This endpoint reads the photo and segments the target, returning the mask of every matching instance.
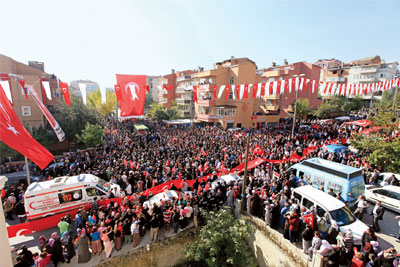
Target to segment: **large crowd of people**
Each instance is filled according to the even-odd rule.
[[[297,127],[295,136],[291,136],[291,124],[283,121],[277,125],[257,130],[231,131],[212,126],[192,127],[167,126],[163,124],[146,121],[140,122],[149,127],[147,131],[138,132],[134,128],[134,122],[106,120],[107,127],[104,145],[82,152],[72,153],[58,160],[54,168],[34,171],[45,179],[88,173],[120,185],[120,193],[110,192],[110,197],[123,198],[122,203],[113,202],[101,209],[95,200],[88,211],[82,208],[74,218],[67,216],[61,219],[58,232],[53,233],[48,240],[44,235],[39,239],[41,254],[33,255],[25,248],[16,256],[16,266],[46,266],[64,261],[68,262],[77,254],[78,262],[88,262],[92,255],[104,253],[109,258],[115,250],[119,251],[123,245],[138,246],[145,233],[149,232],[151,241],[157,241],[160,236],[186,228],[192,221],[196,229],[201,216],[200,209],[214,209],[225,205],[233,208],[236,198],[241,198],[242,181],[238,181],[231,184],[220,183],[215,189],[209,183],[217,179],[219,174],[233,169],[245,160],[246,134],[251,134],[250,148],[260,146],[265,154],[249,153],[249,161],[261,157],[273,160],[289,158],[294,153],[301,155],[307,147],[315,146],[319,148],[307,154],[306,158],[319,157],[363,169],[365,183],[374,183],[379,172],[368,165],[366,158],[368,151],[360,153],[330,153],[322,149],[322,145],[333,141],[342,142],[349,139],[356,126],[339,127],[339,122],[308,121],[308,127]],[[287,170],[293,162],[287,161],[280,164],[264,163],[252,170],[244,201],[248,213],[264,219],[271,228],[282,231],[284,237],[301,246],[311,259],[316,255],[323,257],[327,266],[395,266],[397,259],[394,249],[381,251],[374,231],[379,230],[371,228],[363,236],[362,247],[354,247],[352,232],[340,233],[337,223],[321,217],[312,224],[305,223],[304,216],[314,211],[303,208],[291,197],[291,189],[303,185]],[[144,203],[152,196],[140,193],[159,184],[175,179],[191,180],[211,174],[212,178],[208,181],[196,182],[191,188],[186,184],[177,198],[150,207]],[[27,185],[9,186],[2,193],[3,205],[9,219],[13,219],[13,212],[24,222],[23,197]],[[169,190],[179,190],[173,187]]]

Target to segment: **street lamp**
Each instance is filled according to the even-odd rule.
[[[293,140],[294,137],[294,133],[296,117],[297,109],[297,104],[298,92],[299,88],[297,88],[296,93],[296,97],[294,111],[293,120],[292,131],[291,136]],[[306,75],[304,74],[301,74],[297,75],[293,75],[293,77],[301,77]],[[299,79],[299,83],[300,85],[300,81]]]

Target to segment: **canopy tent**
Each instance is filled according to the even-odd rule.
[[[346,122],[343,124],[348,124],[364,127],[370,126],[371,124],[372,123],[368,120],[358,120],[356,121]]]
[[[139,124],[138,125],[134,125],[135,129],[139,131],[145,130],[149,130],[148,129],[145,125]]]

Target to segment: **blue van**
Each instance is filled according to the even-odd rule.
[[[346,146],[334,144],[329,144],[331,145],[326,145],[322,147],[323,152],[326,148],[329,153],[335,153],[339,154],[340,153],[347,154],[351,151]]]
[[[340,192],[343,200],[349,202],[351,207],[354,205],[359,196],[364,194],[364,180],[361,170],[353,167],[322,159],[317,157],[305,160],[290,167],[289,171],[294,171],[297,177],[302,177],[305,181],[309,180],[315,188],[320,188],[322,185],[326,193],[331,188],[335,193]]]

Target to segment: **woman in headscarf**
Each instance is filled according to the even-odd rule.
[[[91,254],[89,250],[89,240],[86,234],[85,233],[81,233],[78,238],[77,243],[76,242],[78,249],[78,263],[85,263],[89,261],[91,257]]]
[[[55,232],[51,234],[51,239],[49,240],[54,240],[52,248],[53,248],[53,252],[51,258],[53,262],[55,267],[56,267],[59,261],[64,262],[63,251],[62,245],[61,241],[56,232]]]
[[[91,234],[90,233],[91,241],[92,252],[94,255],[99,254],[99,256],[102,250],[102,247],[100,238],[100,234],[97,229],[97,227],[93,227],[93,230]]]
[[[48,242],[47,238],[43,235],[41,236],[40,236],[38,241],[39,243],[40,250],[42,251],[44,247],[47,243]]]
[[[70,263],[71,258],[72,258],[76,255],[75,248],[73,241],[73,237],[69,235],[67,245],[66,244],[67,253],[67,261],[65,262]]]
[[[339,230],[339,228],[337,222],[335,220],[331,220],[331,224],[327,233],[327,241],[331,244],[336,244],[337,242],[336,238],[338,234]]]
[[[316,252],[322,256],[326,256],[325,255],[332,250],[332,247],[327,240],[322,240],[320,248]]]
[[[116,221],[114,229],[114,241],[116,250],[119,251],[121,249],[122,243],[122,234],[121,230],[119,226],[120,226],[118,221]]]

